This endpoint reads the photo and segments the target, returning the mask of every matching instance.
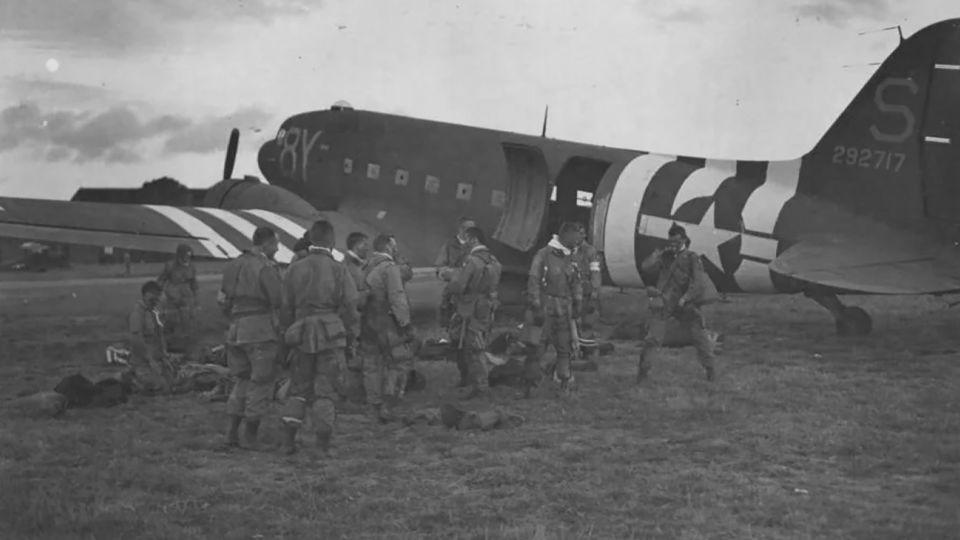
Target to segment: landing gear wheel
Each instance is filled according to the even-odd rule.
[[[870,334],[872,330],[872,319],[866,311],[858,307],[844,306],[840,316],[836,320],[836,329],[839,336],[862,336]]]

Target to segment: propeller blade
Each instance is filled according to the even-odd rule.
[[[223,176],[223,180],[231,179],[235,161],[238,145],[239,131],[237,128],[233,128],[230,134],[227,151],[225,158]]]

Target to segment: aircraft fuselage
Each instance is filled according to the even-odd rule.
[[[334,211],[382,232],[394,233],[414,266],[430,266],[461,216],[472,216],[491,238],[489,244],[507,268],[524,272],[534,250],[543,246],[562,221],[576,220],[588,225],[590,242],[603,253],[606,283],[624,287],[643,286],[639,263],[665,240],[667,231],[674,221],[686,227],[694,250],[703,255],[708,273],[720,290],[731,292],[798,292],[806,286],[788,275],[807,275],[839,291],[910,292],[890,278],[841,269],[836,279],[806,263],[800,272],[772,272],[770,263],[805,239],[803,257],[833,256],[834,266],[871,264],[886,268],[912,259],[938,260],[922,270],[932,279],[917,292],[952,287],[948,274],[960,268],[953,254],[939,253],[959,238],[950,234],[960,222],[960,63],[960,24],[956,19],[933,25],[900,44],[811,151],[796,159],[772,161],[729,161],[646,153],[339,107],[295,115],[283,122],[275,138],[261,147],[258,164],[269,182],[295,193],[321,211]],[[864,255],[837,262],[836,254],[862,243]]]

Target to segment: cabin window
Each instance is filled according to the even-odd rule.
[[[397,169],[395,176],[395,185],[406,186],[408,185],[409,174],[408,171],[401,169]]]
[[[554,201],[553,202],[557,201],[557,186],[553,185],[550,197],[550,201]]]
[[[440,186],[440,182],[438,178],[427,174],[425,184],[425,191],[432,194],[438,194]]]
[[[464,183],[458,183],[457,191],[456,195],[457,199],[462,200],[470,200],[472,193],[472,184]]]
[[[576,193],[576,203],[578,207],[587,208],[591,208],[593,205],[592,201],[593,197],[593,193],[585,191],[578,190]]]
[[[343,164],[343,172],[346,174],[351,174],[353,170],[353,160],[350,158],[345,158]]]
[[[380,165],[372,163],[367,165],[367,177],[370,179],[378,179],[380,174]]]
[[[492,190],[491,197],[491,205],[498,208],[504,208],[506,204],[506,193],[502,190]]]
[[[283,144],[283,141],[286,134],[286,130],[284,128],[280,128],[278,131],[276,138],[276,143],[279,144]]]

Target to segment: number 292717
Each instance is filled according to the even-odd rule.
[[[906,153],[890,152],[883,150],[837,145],[834,149],[832,162],[836,164],[888,171],[896,172],[900,171],[906,159]]]

